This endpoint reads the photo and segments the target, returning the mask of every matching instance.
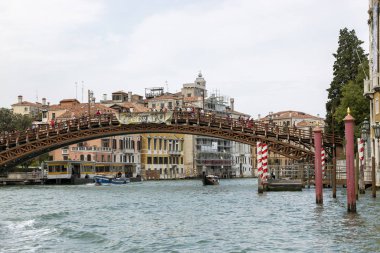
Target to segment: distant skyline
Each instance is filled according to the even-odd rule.
[[[355,30],[359,39],[364,41],[363,48],[368,53],[368,0],[288,0],[278,1],[256,0],[106,0],[5,0],[0,2],[0,107],[10,108],[11,104],[16,103],[18,94],[31,103],[44,98],[53,105],[62,99],[75,98],[82,100],[82,80],[84,85],[84,97],[86,101],[87,88],[93,90],[98,102],[104,93],[110,95],[113,91],[123,90],[143,95],[146,88],[158,86],[166,87],[166,80],[170,92],[180,91],[183,83],[193,82],[200,70],[206,80],[209,93],[217,89],[221,95],[235,98],[235,109],[257,118],[258,113],[264,116],[271,112],[294,110],[324,117],[328,88],[332,79],[333,54],[338,46],[339,30],[345,27]]]

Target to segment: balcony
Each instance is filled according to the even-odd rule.
[[[379,82],[380,74],[378,73],[374,74],[373,73],[372,80],[369,80],[370,83],[372,83],[372,92],[375,91],[380,91],[380,84]]]
[[[71,151],[75,151],[90,152],[88,151],[93,152],[112,152],[112,149],[108,147],[73,147],[72,146]]]
[[[181,151],[177,150],[170,150],[167,152],[171,155],[181,155]]]
[[[363,95],[368,98],[370,98],[374,92],[373,89],[373,88],[371,80],[365,79],[364,82],[364,89],[363,89],[364,91]]]

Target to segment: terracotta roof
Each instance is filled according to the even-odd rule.
[[[89,114],[88,113],[88,103],[84,103],[80,104],[75,104],[71,106],[53,105],[49,107],[49,111],[60,111],[64,110],[65,112],[57,117],[57,119],[66,119],[74,117],[78,117]],[[96,103],[91,105],[91,114],[95,114],[98,110],[102,112],[103,113],[113,113],[116,111],[112,109],[99,103]]]
[[[125,102],[123,103],[119,103],[111,106],[111,107],[116,106],[121,106],[125,108],[133,108],[133,112],[145,112],[149,111],[149,109],[145,107],[141,104],[130,102]]]
[[[191,97],[184,97],[184,101],[187,102],[191,102],[198,101],[202,100],[202,97],[197,96],[193,96]]]
[[[41,107],[41,104],[37,103],[34,103],[26,101],[22,101],[21,103],[17,103],[10,105],[13,106],[30,106]]]
[[[70,99],[64,99],[60,101],[60,103],[73,102],[81,103],[76,99],[72,99],[74,98]]]
[[[287,111],[282,111],[274,113],[270,115],[266,115],[262,120],[268,120],[271,115],[273,120],[290,118],[307,119],[307,118],[312,119],[318,119],[323,120],[323,118],[314,116],[303,112],[289,110]]]

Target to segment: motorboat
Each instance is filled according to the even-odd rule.
[[[93,177],[96,185],[109,185],[113,184],[118,185],[130,183],[130,179],[129,178],[121,177],[112,177],[101,175],[97,175]]]
[[[219,177],[214,175],[206,175],[204,174],[202,179],[203,185],[219,185]]]

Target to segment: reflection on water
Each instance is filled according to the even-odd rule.
[[[331,199],[331,189],[324,189],[324,205],[315,205],[315,189],[305,189],[301,192],[270,192],[257,195],[257,179],[237,179],[235,180],[222,180],[220,185],[203,187],[201,181],[165,181],[147,182],[119,186],[97,187],[90,185],[68,186],[39,186],[5,187],[0,188],[0,252],[282,252],[286,251],[307,252],[380,252],[380,204],[378,199],[372,199],[370,194],[362,195],[357,203],[358,214],[348,214],[346,210],[346,200],[345,189],[338,189],[337,199]]]

